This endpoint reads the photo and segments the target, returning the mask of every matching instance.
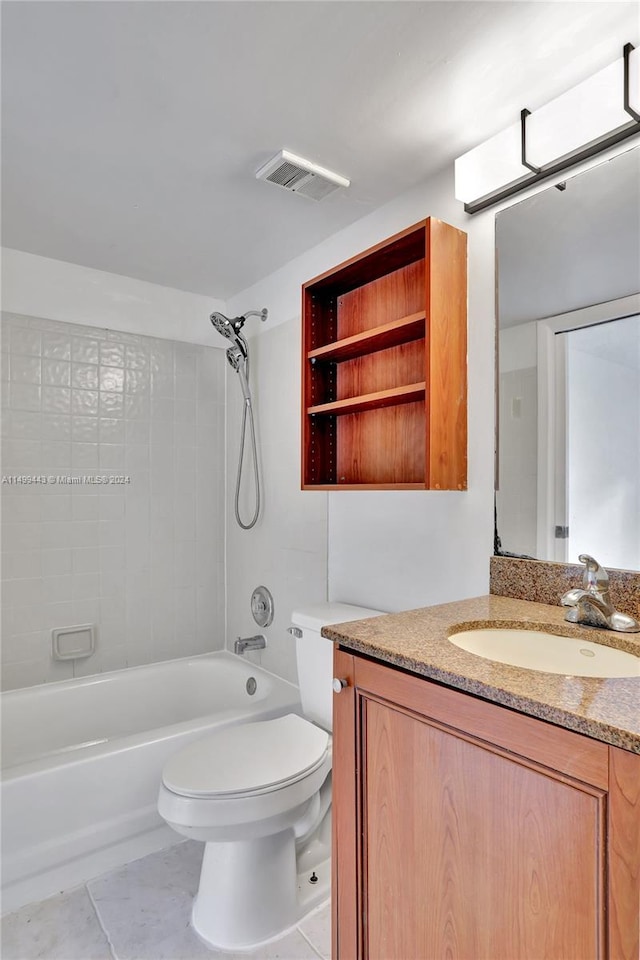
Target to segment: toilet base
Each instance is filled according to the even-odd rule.
[[[303,849],[296,851],[295,833],[290,829],[280,833],[250,841],[208,842],[205,847],[199,889],[192,909],[192,925],[197,935],[211,947],[224,950],[253,948],[278,937],[297,924],[308,913],[328,898],[330,890],[330,846],[318,836]],[[313,873],[318,879],[310,882]]]

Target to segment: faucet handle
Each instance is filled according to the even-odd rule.
[[[585,554],[580,554],[578,558],[581,563],[585,564],[585,569],[583,575],[583,583],[584,589],[602,593],[607,591],[609,586],[609,579],[607,571],[602,567],[596,559],[589,555]]]

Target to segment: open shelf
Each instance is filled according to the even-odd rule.
[[[303,285],[302,480],[303,489],[371,490],[466,489],[466,234],[431,217],[416,224]]]
[[[348,398],[311,407],[307,410],[309,415],[325,414],[344,415],[413,402],[424,398],[426,383],[422,382],[400,387],[378,391],[368,394]]]
[[[423,338],[425,334],[425,310],[407,316],[312,350],[308,354],[309,360],[316,360],[340,362],[369,354]]]

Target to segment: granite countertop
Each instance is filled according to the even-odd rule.
[[[640,677],[605,679],[565,676],[516,667],[492,661],[466,652],[449,641],[447,636],[457,630],[496,626],[526,629],[543,629],[548,632],[602,643],[640,656],[640,634],[625,634],[566,623],[563,607],[491,595],[362,620],[326,626],[321,633],[345,649],[363,654],[458,689],[627,750],[640,754]]]

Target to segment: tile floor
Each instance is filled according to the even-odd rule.
[[[2,918],[2,960],[236,960],[252,958],[261,960],[330,960],[330,923],[328,906],[321,908],[304,920],[297,929],[281,939],[252,953],[224,953],[211,951],[198,939],[189,926],[191,903],[198,884],[203,844],[186,841],[124,866],[75,889],[23,908]]]

